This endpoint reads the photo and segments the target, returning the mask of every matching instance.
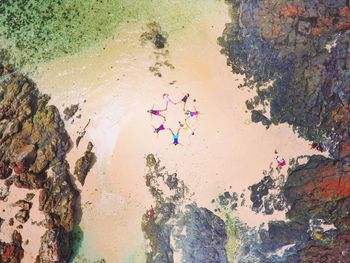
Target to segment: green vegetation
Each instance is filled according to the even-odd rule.
[[[44,62],[67,55],[74,54],[114,35],[118,27],[123,24],[140,21],[145,23],[155,21],[159,23],[165,31],[170,32],[180,29],[189,23],[206,10],[211,11],[213,6],[218,4],[218,0],[100,0],[18,0],[14,1],[4,0],[0,6],[0,46],[8,51],[11,55],[12,62],[18,65],[25,64]]]
[[[83,231],[82,230],[78,224],[75,224],[72,233],[72,241],[73,239],[72,249],[73,253],[72,258],[74,259],[78,254],[79,250],[81,247],[84,235]]]

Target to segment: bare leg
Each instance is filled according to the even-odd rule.
[[[153,120],[153,116],[151,115],[153,115],[152,111],[154,110],[154,103],[152,107],[150,111],[149,109],[150,116],[151,118],[151,122]]]
[[[158,116],[162,117],[164,119],[164,123],[166,121],[166,117],[160,114]]]
[[[196,108],[195,105],[194,107],[196,114],[196,120],[198,120],[198,117],[199,113]]]

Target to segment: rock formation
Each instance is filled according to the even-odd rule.
[[[77,177],[82,186],[83,185],[84,185],[86,177],[88,173],[92,167],[96,160],[96,156],[95,155],[92,151],[93,147],[93,143],[89,142],[86,150],[83,157],[79,158],[76,162],[75,166],[74,173]]]
[[[71,183],[68,166],[65,160],[65,156],[71,145],[70,139],[64,128],[64,124],[56,107],[48,105],[49,97],[40,93],[35,86],[27,77],[14,72],[3,76],[0,85],[0,179],[5,180],[9,192],[12,187],[40,190],[39,205],[41,211],[51,220],[51,224],[44,224],[48,229],[43,237],[40,252],[37,258],[37,262],[67,262],[71,255],[71,234],[75,220],[75,207],[78,193]],[[19,262],[24,253],[21,247],[21,236],[19,232],[14,232],[12,244],[1,243],[2,254],[2,262]],[[15,205],[20,208],[15,217],[18,222],[25,223],[30,215],[32,193],[24,200],[19,200]]]
[[[79,108],[79,104],[73,104],[70,106],[65,108],[63,112],[64,116],[65,121],[66,120],[69,120],[71,118],[75,115]]]
[[[350,41],[350,9],[348,1],[317,1],[301,0],[293,1],[289,0],[281,1],[252,1],[230,0],[229,3],[232,7],[233,15],[232,23],[228,24],[219,42],[223,47],[223,53],[227,55],[229,64],[235,73],[246,74],[245,85],[256,89],[258,94],[253,103],[248,103],[251,108],[253,121],[262,121],[264,125],[283,123],[288,123],[302,136],[309,140],[326,145],[335,158],[349,156],[349,142],[350,116],[349,112],[350,98],[350,53],[349,49]],[[263,111],[254,109],[256,104],[265,107],[267,103],[270,107],[270,121],[263,115]]]
[[[0,242],[0,262],[5,263],[20,263],[24,255],[24,251],[22,247],[22,239],[21,234],[17,231],[15,230],[12,234],[12,239],[11,243]]]
[[[262,228],[257,232],[251,231],[246,236],[251,236],[250,240],[245,239],[238,262],[247,262],[251,259],[255,262],[346,262],[349,251],[349,208],[350,134],[350,12],[349,1],[312,1],[306,0],[264,1],[251,1],[231,0],[227,2],[232,6],[232,23],[228,24],[223,35],[219,40],[228,59],[228,63],[235,72],[246,76],[244,85],[257,91],[257,95],[254,99],[247,101],[247,107],[252,113],[252,120],[268,126],[272,124],[287,123],[304,138],[313,142],[313,147],[321,151],[328,150],[332,158],[313,155],[305,165],[297,165],[290,170],[285,184],[278,190],[279,194],[271,198],[270,190],[277,190],[274,180],[268,176],[250,188],[253,205],[252,209],[256,212],[273,213],[273,211],[287,209],[286,217],[289,221],[270,221],[266,229]],[[271,118],[265,116],[268,105]],[[277,256],[278,249],[283,249],[281,255]]]
[[[160,166],[160,162],[151,154],[147,156],[147,162],[148,172],[146,176],[146,184],[156,203],[145,214],[143,218],[142,228],[149,243],[151,250],[147,255],[147,262],[165,262],[169,263],[174,262],[174,253],[181,252],[183,262],[223,263],[228,262],[225,249],[225,245],[227,239],[225,225],[221,219],[206,208],[200,208],[194,203],[186,203],[185,196],[186,198],[187,188],[182,181],[178,179],[176,174],[169,174],[163,170],[166,168]]]

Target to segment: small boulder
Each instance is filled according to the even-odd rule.
[[[24,200],[19,200],[13,205],[16,206],[17,206],[24,210],[30,210],[32,206],[32,203]]]
[[[72,104],[72,105],[65,108],[63,112],[65,116],[64,117],[65,120],[68,120],[73,117],[78,110],[79,108],[79,104]]]
[[[29,202],[30,201],[34,198],[35,194],[33,193],[27,193],[25,199],[25,200]]]
[[[21,164],[27,167],[32,164],[35,160],[37,155],[35,146],[33,145],[25,145],[19,149],[15,156],[15,160],[16,164]]]
[[[88,173],[92,167],[96,159],[96,157],[94,153],[92,152],[93,146],[93,145],[90,141],[85,152],[84,156],[77,160],[75,166],[74,173],[77,177],[82,186],[83,185],[84,185],[86,177]]]
[[[15,216],[16,220],[20,222],[20,223],[24,223],[27,222],[28,218],[29,220],[29,210],[22,209],[18,212],[17,212]]]

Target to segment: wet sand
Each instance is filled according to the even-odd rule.
[[[130,25],[123,28],[117,36],[101,45],[79,55],[63,59],[52,64],[39,67],[39,74],[34,77],[40,90],[52,96],[51,103],[57,105],[62,112],[65,106],[79,102],[82,109],[82,119],[75,119],[73,124],[67,123],[67,129],[75,141],[78,132],[91,119],[86,135],[78,149],[74,148],[67,157],[73,168],[75,160],[82,155],[90,139],[95,146],[94,150],[97,156],[97,162],[88,176],[82,191],[83,217],[80,225],[85,234],[80,254],[92,261],[103,257],[109,262],[142,262],[145,243],[140,225],[142,214],[152,205],[152,199],[146,188],[144,179],[145,169],[145,154],[156,153],[169,172],[176,172],[194,194],[192,198],[198,205],[213,208],[212,200],[227,187],[232,186],[232,191],[239,191],[260,180],[263,176],[262,171],[268,169],[271,162],[275,162],[275,149],[286,159],[316,152],[310,150],[309,143],[301,139],[285,124],[267,130],[260,124],[250,123],[250,114],[246,112],[245,100],[254,96],[253,92],[237,89],[243,77],[232,74],[231,70],[226,64],[226,58],[219,53],[220,48],[217,44],[217,37],[220,36],[229,17],[224,3],[221,9],[215,10],[209,15],[205,14],[193,22],[193,26],[175,34],[169,35],[169,62],[175,66],[174,70],[162,68],[163,78],[156,77],[147,69],[156,62],[152,46],[141,47],[138,38],[142,31],[140,25]],[[194,136],[189,140],[188,136],[180,133],[180,142],[184,145],[172,146],[170,132],[165,131],[156,136],[151,125],[160,124],[154,117],[152,121],[146,111],[154,104],[161,108],[163,104],[161,96],[166,92],[175,100],[180,99],[183,94],[189,92],[200,114],[198,120],[191,120],[196,128]],[[252,217],[250,213],[242,212],[241,217],[252,225],[260,222],[258,217]],[[172,109],[170,104],[169,115],[178,116]],[[172,126],[177,122],[169,117]],[[173,85],[168,84],[173,80],[178,81]]]

